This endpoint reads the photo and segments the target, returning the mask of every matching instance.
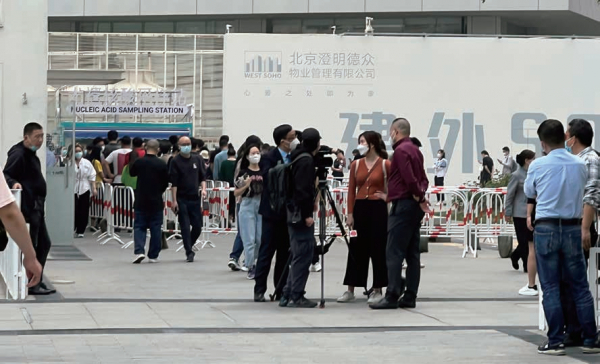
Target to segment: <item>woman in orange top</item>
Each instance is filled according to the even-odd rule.
[[[382,287],[386,287],[388,283],[386,260],[387,228],[388,213],[387,202],[387,175],[390,170],[391,163],[387,160],[388,156],[381,135],[373,131],[367,131],[359,136],[359,145],[358,150],[363,158],[354,161],[349,169],[348,210],[347,224],[349,228],[357,231],[357,237],[350,242],[344,285],[348,285],[348,290],[336,301],[341,302],[350,302],[355,300],[354,287],[367,287],[369,263],[370,257],[373,267],[373,291],[369,297],[368,303],[378,302],[382,297]]]

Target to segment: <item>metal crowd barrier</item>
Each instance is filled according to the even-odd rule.
[[[90,201],[89,215],[90,219],[94,219],[95,223],[89,226],[94,230],[94,234],[100,230],[96,227],[102,218],[103,219],[105,215],[104,208],[104,184],[100,182],[96,182],[97,195],[95,196],[92,195]]]
[[[497,188],[495,189],[482,189],[472,195],[470,206],[472,207],[472,219],[470,228],[473,239],[473,252],[475,257],[477,257],[477,246],[479,242],[479,237],[487,240],[497,238],[500,236],[508,236],[513,237],[515,234],[514,225],[507,223],[505,216],[505,199],[507,192],[507,188]]]
[[[8,236],[8,243],[4,251],[0,252],[0,274],[3,278],[6,286],[6,299],[21,300],[27,298],[28,291],[27,286],[28,281],[22,259],[23,259],[21,250],[10,236]],[[20,206],[21,196],[21,190],[11,190],[14,196],[17,204]]]

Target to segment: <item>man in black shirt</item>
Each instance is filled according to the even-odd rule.
[[[491,181],[491,177],[493,172],[493,164],[494,166],[493,160],[489,155],[489,153],[485,150],[484,149],[481,153],[482,159],[482,166],[483,168],[481,172],[480,179],[480,185],[481,187],[485,187],[486,183],[490,181]]]
[[[104,158],[106,158],[114,151],[121,148],[119,147],[121,147],[118,143],[118,138],[119,134],[116,130],[112,130],[107,133],[107,139],[109,143],[105,146],[103,150],[103,154]]]
[[[134,235],[135,249],[134,253],[136,256],[133,263],[138,264],[146,258],[145,253],[146,231],[150,229],[150,241],[148,255],[149,261],[153,263],[157,262],[161,247],[161,239],[163,216],[163,200],[162,196],[168,185],[168,171],[166,163],[157,157],[159,149],[159,144],[157,140],[149,140],[146,145],[146,152],[145,157],[136,160],[133,164],[130,170],[130,176],[137,177],[137,187],[135,191],[135,206]]]
[[[172,185],[172,209],[178,215],[183,243],[185,249],[188,262],[193,262],[195,254],[192,249],[194,245],[201,233],[202,225],[201,200],[199,194],[199,187],[202,186],[202,198],[206,199],[206,184],[204,178],[204,162],[199,156],[191,154],[192,147],[190,138],[185,136],[180,138],[178,143],[180,150],[180,154],[172,159],[169,172],[170,178]],[[192,226],[191,232],[190,225]]]

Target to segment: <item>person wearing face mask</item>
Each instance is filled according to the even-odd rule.
[[[435,186],[442,187],[444,186],[444,180],[447,173],[448,167],[448,162],[445,157],[445,150],[439,149],[437,155],[437,159],[435,160],[433,168],[435,173],[434,182]],[[437,200],[439,204],[443,204],[445,198],[444,194],[437,194]]]
[[[256,256],[260,248],[262,229],[262,217],[259,213],[259,209],[263,190],[263,174],[260,168],[261,155],[261,151],[258,145],[249,145],[247,148],[246,157],[241,160],[240,171],[235,182],[235,197],[241,197],[239,212],[239,221],[241,234],[245,255],[245,265],[248,270],[247,278],[251,280],[255,278],[255,270]]]
[[[337,180],[341,182],[344,176],[344,171],[346,164],[344,154],[345,153],[341,150],[337,150],[337,158],[334,162],[332,169],[332,176]]]
[[[497,159],[501,166],[502,166],[502,170],[501,175],[502,176],[515,172],[517,169],[516,163],[510,155],[510,150],[509,148],[505,146],[502,150],[503,150],[503,154],[504,158],[502,159]]]
[[[45,220],[45,201],[47,193],[47,187],[45,179],[42,173],[40,161],[36,154],[44,142],[44,133],[43,128],[39,123],[32,122],[25,125],[23,132],[23,140],[12,147],[8,153],[8,158],[3,171],[6,180],[11,189],[21,189],[21,210],[26,222],[29,223],[29,233],[39,262],[44,268],[51,246],[51,241],[47,231]],[[29,295],[45,295],[57,292],[48,288],[44,282],[40,281],[39,285],[29,288]]]
[[[193,262],[195,255],[193,251],[193,246],[201,234],[202,226],[202,213],[201,198],[206,199],[207,195],[203,160],[197,155],[191,155],[192,148],[191,141],[189,137],[184,136],[179,139],[178,144],[180,152],[177,156],[173,157],[169,166],[169,171],[170,181],[172,185],[172,211],[177,214],[180,225],[182,239],[186,254],[187,262]],[[198,194],[201,189],[201,195]]]
[[[74,157],[75,177],[76,177],[74,190],[75,198],[75,230],[76,238],[83,238],[88,223],[89,217],[90,194],[95,197],[97,194],[95,181],[96,179],[96,172],[91,162],[83,157],[83,148],[80,144],[76,144]]]
[[[268,176],[269,171],[278,164],[291,162],[291,154],[296,148],[299,143],[296,132],[291,125],[283,124],[275,128],[273,132],[273,139],[278,148],[267,153],[261,160],[260,167],[263,174],[263,192],[259,210],[263,222],[261,242],[256,267],[254,297],[254,302],[264,302],[267,289],[268,276],[271,268],[273,258],[276,253],[276,259],[273,278],[275,287],[280,280],[287,281],[287,274],[283,276],[289,256],[289,236],[285,216],[278,216],[271,208],[269,201]]]
[[[380,134],[373,131],[368,131],[360,134],[358,150],[365,157],[352,163],[350,167],[348,195],[348,214],[346,222],[349,228],[357,231],[357,237],[349,246],[349,250],[344,284],[348,286],[348,290],[336,301],[342,303],[350,302],[355,300],[354,287],[366,287],[367,283],[370,258],[373,268],[373,289],[367,302],[372,303],[378,302],[382,297],[382,287],[386,287],[388,283],[386,260],[387,226],[388,213],[387,206],[387,174],[391,166],[387,153],[382,147],[382,139]]]

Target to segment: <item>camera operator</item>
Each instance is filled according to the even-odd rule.
[[[292,162],[291,175],[291,198],[287,206],[287,221],[290,238],[290,248],[292,257],[289,275],[279,306],[285,307],[314,308],[318,304],[303,297],[309,273],[309,268],[313,259],[315,244],[313,215],[316,192],[315,182],[316,178],[315,162],[314,158],[319,150],[321,136],[315,128],[308,128],[302,132],[303,139],[301,144],[291,155]]]

